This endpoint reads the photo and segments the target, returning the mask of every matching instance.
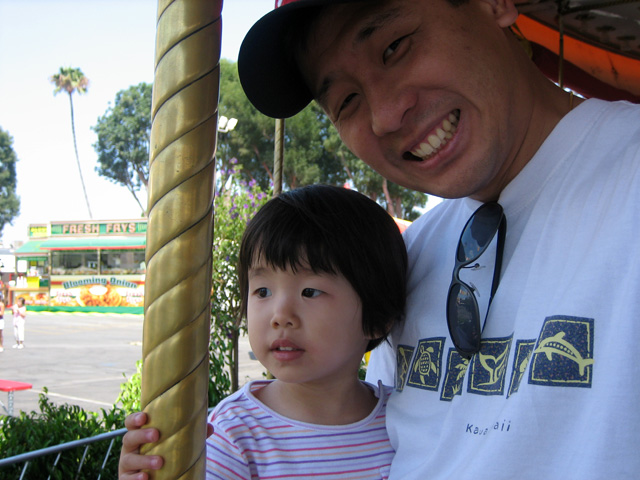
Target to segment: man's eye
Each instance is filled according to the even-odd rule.
[[[383,54],[383,62],[385,62],[395,53],[404,37],[401,37],[390,44],[385,50]]]
[[[357,94],[353,93],[347,96],[340,106],[339,110],[338,114],[339,113],[346,109],[353,100]]]
[[[302,290],[302,296],[304,297],[311,298],[318,297],[316,296],[320,295],[321,291],[313,288],[306,288]]]

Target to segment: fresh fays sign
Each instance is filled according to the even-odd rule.
[[[62,236],[87,235],[122,235],[145,234],[147,229],[147,222],[135,222],[78,222],[56,223],[51,223],[51,237]]]

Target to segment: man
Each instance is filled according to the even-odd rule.
[[[405,324],[391,333],[391,344],[374,350],[367,379],[396,385],[397,393],[390,399],[387,426],[397,453],[392,466],[391,479],[508,478],[635,478],[640,470],[640,417],[636,403],[640,381],[633,364],[640,328],[635,318],[640,308],[640,252],[632,243],[640,234],[640,109],[637,105],[578,99],[549,82],[537,69],[509,29],[518,15],[511,0],[402,0],[372,1],[300,0],[278,8],[256,23],[245,39],[239,55],[239,77],[251,102],[262,112],[275,118],[292,116],[314,98],[329,115],[346,145],[360,158],[390,180],[412,189],[450,199],[415,222],[405,234],[409,254],[408,305]],[[499,202],[505,212],[491,203],[469,220],[476,209],[487,202]]]

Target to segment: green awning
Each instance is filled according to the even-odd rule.
[[[46,238],[41,240],[34,240],[28,241],[24,244],[15,250],[14,254],[19,257],[28,256],[34,256],[34,254],[40,254],[46,256],[48,252],[41,249],[42,243],[46,242]]]
[[[90,237],[60,238],[48,239],[42,243],[41,248],[47,250],[70,250],[93,249],[101,248],[102,249],[133,249],[138,248],[143,249],[146,245],[146,236],[132,236],[130,237]]]

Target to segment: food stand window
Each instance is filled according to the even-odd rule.
[[[133,250],[129,249],[107,249],[100,251],[100,274],[117,274],[121,275],[134,274],[145,274],[145,251],[140,249]]]
[[[48,258],[43,256],[35,257],[27,257],[24,256],[16,258],[19,263],[19,273],[27,273],[31,276],[36,276],[43,277],[48,273],[47,269],[48,265]]]
[[[62,251],[51,251],[51,257],[52,275],[75,275],[98,274],[98,250],[64,250]]]

